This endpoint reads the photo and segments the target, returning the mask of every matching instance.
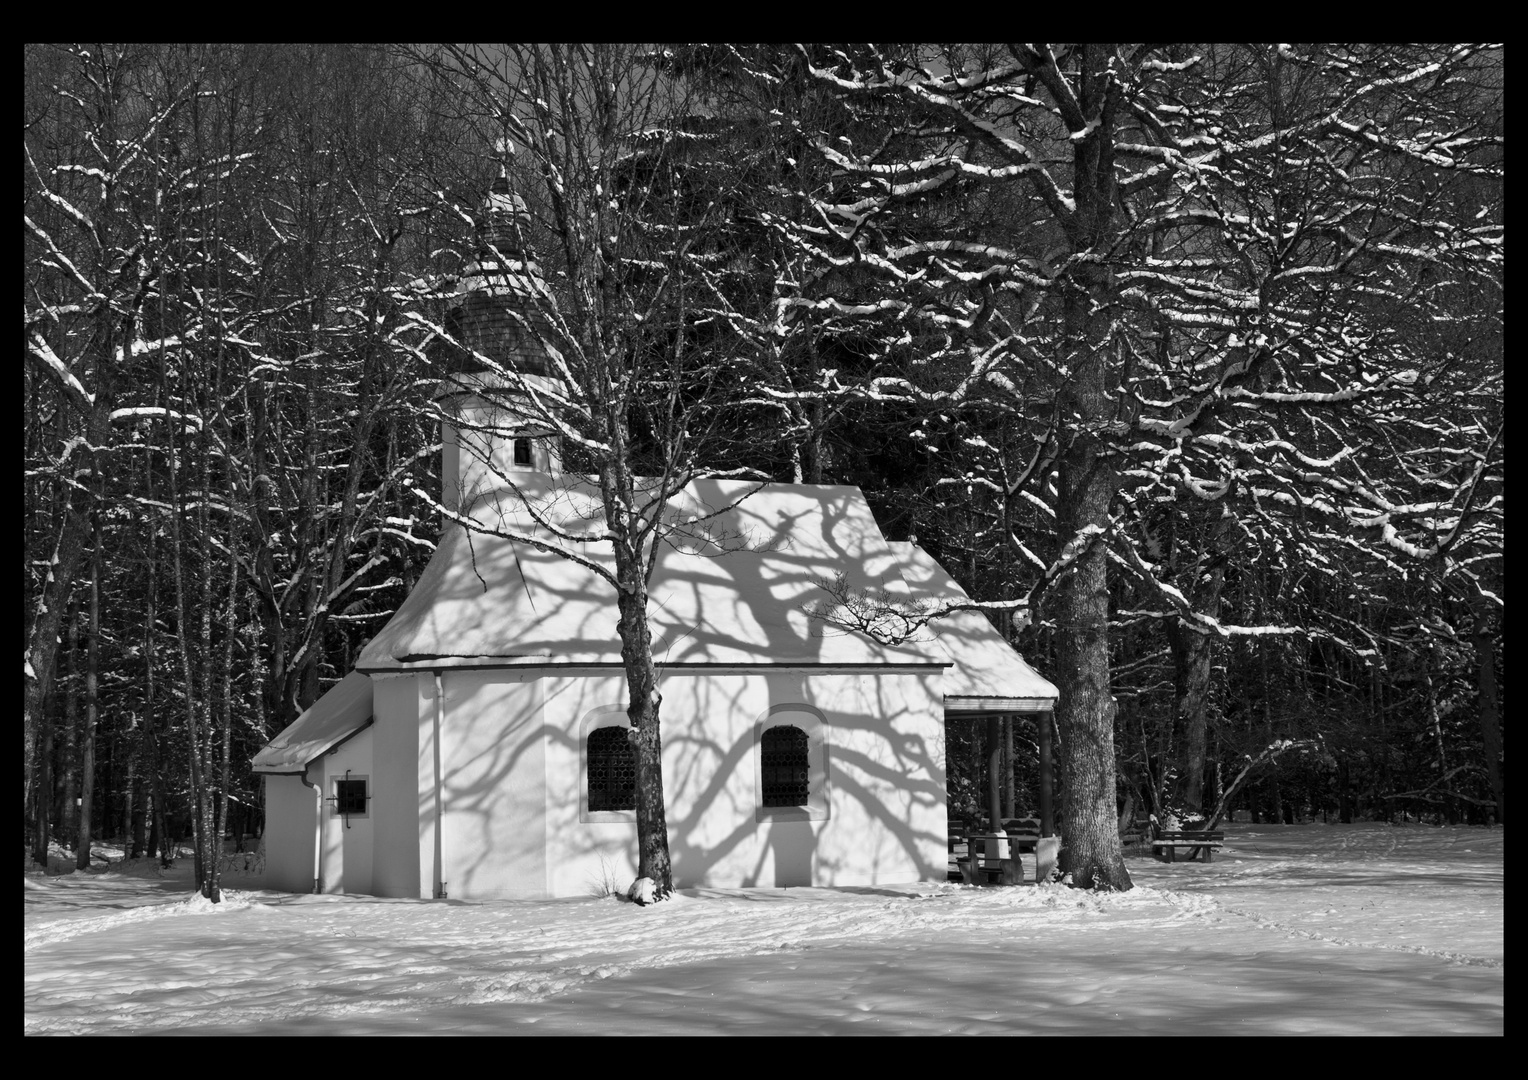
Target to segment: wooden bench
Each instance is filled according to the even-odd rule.
[[[1223,830],[1159,830],[1149,842],[1154,848],[1165,850],[1165,861],[1175,862],[1177,850],[1188,850],[1187,861],[1192,861],[1201,856],[1204,863],[1212,862],[1214,851],[1223,847]]]

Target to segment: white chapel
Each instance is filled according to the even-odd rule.
[[[824,580],[901,599],[951,604],[967,599],[955,581],[916,544],[887,542],[858,488],[712,480],[693,483],[663,510],[676,525],[661,551],[651,587],[650,617],[661,674],[663,767],[674,887],[870,885],[945,878],[947,861],[944,725],[985,715],[1049,712],[1058,695],[977,611],[956,612],[907,645],[888,646],[813,618]],[[266,877],[277,889],[467,899],[585,896],[628,885],[637,873],[633,772],[614,592],[599,575],[552,552],[450,523],[416,587],[343,678],[257,755],[253,768],[266,777]],[[598,487],[563,470],[554,435],[491,412],[476,352],[538,381],[550,378],[525,296],[539,271],[517,246],[519,205],[501,179],[483,202],[478,259],[464,276],[449,328],[458,361],[438,392],[457,423],[443,425],[443,504],[486,527],[524,533],[542,521],[598,520]],[[585,557],[614,562],[596,546]]]

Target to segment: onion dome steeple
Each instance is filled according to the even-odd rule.
[[[462,348],[452,349],[448,365],[450,372],[482,372],[487,366],[470,353],[476,352],[521,375],[550,375],[543,340],[552,329],[543,311],[548,297],[540,269],[526,250],[531,220],[524,200],[512,192],[507,177],[501,172],[479,205],[475,223],[476,247],[474,258],[465,267],[457,289],[458,304],[448,315],[448,329]]]
[[[528,248],[531,221],[525,202],[513,192],[502,170],[477,208],[474,257],[465,265],[446,324],[447,338],[434,354],[446,374],[435,396],[448,416],[442,431],[443,502],[449,509],[465,508],[516,472],[560,472],[560,442],[548,410],[562,393],[544,342],[555,339],[547,313],[551,298]]]
[[[522,239],[529,233],[530,219],[524,200],[511,192],[507,176],[502,174],[493,181],[488,193],[480,205],[475,228],[479,243],[478,257],[480,261],[491,258],[495,249],[501,257],[521,262],[526,261],[521,245]]]

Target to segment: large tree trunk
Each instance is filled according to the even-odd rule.
[[[1129,889],[1132,884],[1123,860],[1115,814],[1114,706],[1110,685],[1107,561],[1104,533],[1109,525],[1109,511],[1118,479],[1104,443],[1090,430],[1110,413],[1101,349],[1087,345],[1088,296],[1078,293],[1068,299],[1068,322],[1073,324],[1073,370],[1078,373],[1071,396],[1075,428],[1060,464],[1057,510],[1057,535],[1063,544],[1080,546],[1072,568],[1059,582],[1057,609],[1057,665],[1060,681],[1056,716],[1063,795],[1060,828],[1063,843],[1061,867],[1079,888]]]
[[[1063,840],[1061,866],[1078,888],[1129,889],[1132,884],[1124,864],[1115,817],[1114,707],[1110,685],[1107,560],[1104,536],[1118,480],[1104,443],[1090,430],[1109,414],[1111,404],[1105,389],[1102,350],[1086,344],[1087,295],[1074,295],[1068,302],[1068,321],[1078,325],[1072,337],[1077,380],[1071,395],[1076,427],[1061,460],[1057,509],[1057,535],[1063,544],[1080,545],[1073,567],[1059,582],[1057,610],[1057,661],[1060,683],[1056,714],[1063,795],[1060,832]]]
[[[1072,138],[1075,209],[1066,226],[1072,252],[1090,255],[1070,269],[1063,293],[1065,366],[1073,378],[1059,396],[1067,427],[1060,462],[1056,517],[1057,539],[1075,552],[1075,563],[1059,580],[1057,608],[1057,662],[1062,681],[1056,713],[1062,788],[1062,868],[1079,888],[1131,889],[1116,826],[1116,773],[1109,654],[1106,538],[1112,503],[1120,487],[1108,431],[1118,419],[1108,371],[1114,349],[1107,317],[1113,284],[1099,257],[1109,250],[1114,237],[1113,121],[1118,97],[1107,68],[1111,51],[1107,46],[1084,45],[1077,103],[1090,128]]]
[[[1114,710],[1110,689],[1106,552],[1101,540],[1093,541],[1060,586],[1057,607],[1057,665],[1060,693],[1056,711],[1062,791],[1060,832],[1063,840],[1061,867],[1077,888],[1129,889],[1133,886],[1124,864],[1115,818]],[[1059,521],[1062,536],[1074,536],[1089,525],[1106,525],[1110,486],[1092,448],[1085,445],[1071,450],[1062,464]]]
[[[662,900],[673,891],[672,870],[668,842],[662,766],[660,726],[661,695],[659,691],[648,616],[647,565],[633,510],[641,503],[624,459],[626,436],[624,420],[617,417],[610,421],[610,431],[619,451],[601,470],[601,483],[606,521],[612,532],[617,576],[618,628],[628,689],[629,736],[636,750],[636,812],[638,831],[638,882],[634,884],[633,898]],[[651,892],[644,895],[639,888],[644,879],[651,882]]]
[[[646,590],[639,573],[635,587],[620,591],[618,601],[620,636],[628,688],[630,735],[636,750],[636,811],[638,830],[638,878],[652,881],[651,900],[664,899],[674,888],[667,834],[660,737],[660,696],[652,653]]]

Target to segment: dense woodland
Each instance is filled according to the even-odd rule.
[[[262,824],[252,754],[342,676],[421,573],[441,524],[438,383],[449,301],[477,243],[475,215],[493,179],[503,176],[530,211],[519,242],[540,260],[557,354],[589,359],[557,419],[572,465],[611,453],[611,399],[619,400],[620,460],[634,470],[859,485],[892,540],[917,536],[1063,694],[1056,713],[1062,829],[1077,884],[1127,887],[1113,820],[1133,806],[1207,817],[1241,808],[1268,820],[1395,818],[1504,822],[1500,657],[1503,609],[1504,56],[1500,46],[737,46],[379,49],[354,46],[27,46],[24,50],[25,815],[33,852],[109,835],[166,860],[187,835],[209,865],[223,836],[251,845]],[[825,616],[892,637],[926,618],[825,584]],[[948,726],[951,813],[978,812],[983,731]],[[1034,721],[1005,728],[1013,808],[1034,805]]]

